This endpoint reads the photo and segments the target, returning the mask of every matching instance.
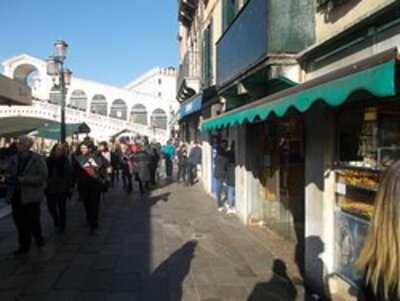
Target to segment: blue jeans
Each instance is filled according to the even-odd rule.
[[[222,179],[216,179],[216,194],[218,207],[222,207],[223,206],[222,193],[224,189],[224,180]]]
[[[167,158],[165,159],[166,167],[166,173],[167,177],[171,177],[173,172],[173,163],[171,158]]]
[[[234,208],[235,206],[235,187],[233,186],[227,186],[227,198],[228,204],[230,208]]]

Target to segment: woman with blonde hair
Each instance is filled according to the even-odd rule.
[[[400,160],[394,164],[384,173],[376,199],[374,216],[371,222],[366,240],[360,255],[356,263],[357,267],[364,272],[363,282],[361,286],[358,300],[376,300],[383,301],[400,300]]]

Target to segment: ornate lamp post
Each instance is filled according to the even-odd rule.
[[[70,85],[72,73],[68,68],[64,68],[64,63],[68,46],[67,42],[60,40],[54,43],[54,54],[47,59],[47,74],[52,77],[54,82],[58,82],[58,86],[60,91],[61,97],[61,109],[60,140],[63,144],[66,139],[65,109],[66,101],[65,102],[67,87]]]

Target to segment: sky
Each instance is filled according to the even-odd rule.
[[[2,25],[0,32],[0,61],[25,53],[44,59],[53,53],[53,43],[59,39],[65,40],[69,45],[66,62],[66,66],[71,69],[75,76],[97,81],[117,86],[124,86],[142,74],[154,67],[176,66],[178,61],[177,22],[177,0],[17,0],[0,0],[0,18]]]

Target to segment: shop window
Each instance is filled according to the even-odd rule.
[[[336,167],[336,202],[337,206],[335,234],[336,243],[335,254],[336,272],[355,285],[362,277],[354,267],[354,262],[358,257],[367,233],[369,221],[374,211],[374,202],[383,170],[400,159],[400,104],[389,102],[384,104],[370,106],[346,107],[337,115],[337,157],[338,161]]]
[[[338,148],[338,160],[349,166],[377,169],[383,169],[389,166],[400,158],[400,107],[397,103],[384,105],[350,110],[342,111],[338,117],[338,139],[339,143]]]

